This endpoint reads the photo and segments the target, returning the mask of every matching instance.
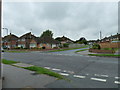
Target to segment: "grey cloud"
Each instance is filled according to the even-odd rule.
[[[98,39],[99,37],[99,33],[100,29],[103,33],[103,36],[106,36],[112,34],[116,34],[118,30],[118,21],[117,3],[88,3],[90,2],[79,3],[61,2],[57,3],[53,2],[48,3],[32,3],[34,2],[27,3],[23,2],[25,3],[6,3],[4,4],[3,19],[3,26],[6,27],[10,28],[14,34],[15,33],[17,35],[21,35],[26,32],[30,31],[31,27],[32,28],[32,32],[37,36],[41,36],[40,35],[43,31],[47,29],[51,29],[53,31],[54,35],[54,37],[62,36],[64,35],[74,40],[79,39],[79,38],[84,36],[85,37],[88,39]],[[2,34],[6,35],[5,32]]]

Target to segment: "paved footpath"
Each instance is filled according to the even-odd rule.
[[[32,71],[27,70],[20,68],[9,65],[7,65],[3,64],[3,76],[6,78],[3,80],[2,87],[5,88],[45,88],[45,84],[46,85],[55,81],[56,79],[56,78],[41,74],[40,76],[40,74],[34,75],[34,72]]]

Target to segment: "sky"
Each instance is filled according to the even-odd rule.
[[[5,28],[8,28],[8,31],[18,36],[18,37],[26,33],[31,32],[36,36],[40,36],[42,33],[44,31],[49,29],[50,30],[53,32],[53,38],[65,36],[71,39],[72,40],[77,40],[81,38],[81,37],[85,37],[88,40],[96,40],[100,38],[100,30],[102,33],[102,38],[104,38],[106,36],[115,35],[118,31],[118,3],[116,2],[70,2],[4,2],[3,5],[3,25],[1,25]],[[2,29],[2,36],[8,35],[5,29]]]

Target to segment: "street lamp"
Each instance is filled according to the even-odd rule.
[[[1,28],[4,29],[7,31],[7,36],[8,34],[8,28]],[[7,45],[7,50],[8,48],[8,43],[6,43]]]
[[[8,28],[1,28],[4,29],[7,31],[7,36],[8,34]]]

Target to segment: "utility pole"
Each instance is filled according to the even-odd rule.
[[[102,38],[102,32],[100,30],[100,41]]]

